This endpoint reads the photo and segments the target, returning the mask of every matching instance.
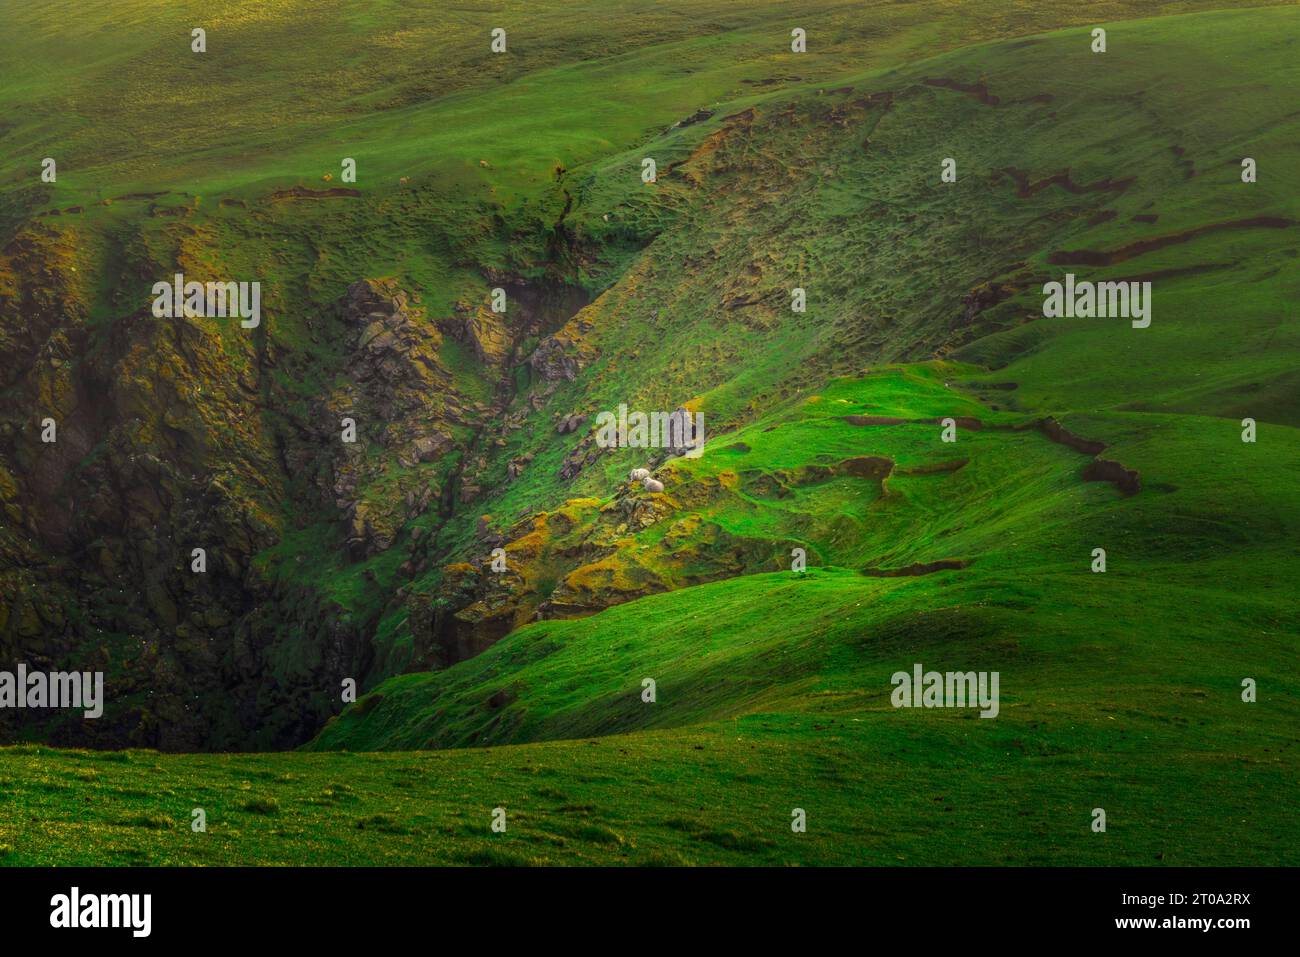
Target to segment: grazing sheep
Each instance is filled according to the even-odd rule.
[[[650,471],[645,468],[639,468],[632,470],[629,474],[629,481],[641,481],[650,477]]]
[[[643,488],[648,491],[658,493],[664,491],[664,486],[660,481],[647,477],[642,480]]]

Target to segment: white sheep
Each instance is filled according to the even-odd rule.
[[[639,468],[632,470],[629,474],[629,481],[642,481],[648,478],[651,474],[649,470],[645,468]]]
[[[660,482],[648,476],[642,479],[643,488],[648,491],[658,493],[664,491],[664,485]]]

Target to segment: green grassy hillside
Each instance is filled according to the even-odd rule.
[[[880,705],[888,721],[889,675],[917,660],[957,670],[1018,666],[1027,713],[1042,722],[1066,686],[1082,708],[1119,707],[1132,681],[1166,687],[1170,710],[1191,685],[1217,688],[1223,716],[1247,717],[1236,694],[1236,670],[1267,667],[1283,702],[1297,691],[1284,669],[1294,651],[1278,645],[1297,628],[1297,616],[1278,599],[1297,572],[1293,543],[1297,528],[1288,477],[1300,463],[1298,436],[1279,429],[1268,463],[1241,455],[1236,427],[1163,415],[1138,420],[1072,417],[1065,423],[1109,424],[1123,439],[1105,450],[1140,472],[1144,489],[1128,498],[1112,482],[1084,480],[1091,457],[1053,440],[1022,416],[996,412],[948,446],[925,417],[956,410],[941,381],[899,372],[835,383],[773,429],[763,419],[692,463],[676,462],[664,498],[697,502],[618,542],[617,558],[677,587],[585,618],[529,624],[482,654],[446,671],[392,678],[325,728],[315,744],[355,750],[483,745],[673,726],[766,709],[825,709],[820,692],[835,689],[835,708],[849,714]],[[967,567],[894,577],[873,574],[955,559]],[[915,424],[862,426],[851,421],[864,413],[918,420]],[[664,702],[648,708],[640,700],[641,679],[660,681]],[[746,573],[726,575],[728,558],[757,558],[763,545],[771,552]],[[794,547],[804,548],[819,574],[788,571]],[[1221,656],[1211,664],[1190,651],[1218,635]],[[1227,568],[1249,568],[1251,587],[1224,586]],[[695,588],[673,580],[712,574],[727,580]],[[1098,545],[1108,552],[1104,575],[1089,570]],[[892,463],[887,477],[855,465],[883,460]],[[1221,463],[1222,472],[1192,468],[1197,461]],[[574,550],[571,538],[559,538],[557,551]],[[1280,717],[1258,717],[1262,729]]]
[[[357,754],[168,755],[149,752],[84,753],[27,746],[0,750],[3,807],[16,813],[0,826],[0,861],[6,864],[324,865],[359,864],[918,865],[1163,865],[1295,864],[1295,826],[1277,803],[1295,779],[1288,741],[1267,735],[1252,758],[1237,744],[1199,746],[1199,721],[1165,722],[1153,717],[1144,732],[1112,730],[1133,711],[1149,710],[1126,699],[1121,713],[1062,720],[1054,732],[1023,737],[995,722],[910,713],[902,725],[867,714],[758,714],[679,729],[485,749]],[[1091,809],[1108,809],[1107,834],[1090,832]],[[808,833],[791,833],[791,813],[796,806],[807,811]],[[207,832],[190,829],[194,807],[207,811]],[[495,807],[506,808],[506,832],[489,829]],[[1080,744],[1104,742],[1099,754]]]
[[[1263,72],[1288,77],[1287,32],[1260,30],[1254,18],[1294,20],[1290,10],[1148,22],[1131,28],[1170,44],[1162,60],[1181,65],[1180,82],[1143,93],[1143,130],[1117,132],[1111,105],[1141,79],[1150,55],[1140,40],[1088,77],[1087,93],[1077,89],[1090,54],[1077,33],[953,54],[855,86],[723,125],[670,182],[651,193],[584,204],[595,230],[606,229],[604,217],[668,219],[629,273],[557,335],[595,353],[573,384],[560,383],[540,412],[542,420],[615,407],[668,408],[687,400],[717,432],[746,427],[774,405],[821,390],[829,375],[857,375],[880,360],[946,353],[990,370],[969,372],[972,397],[1033,417],[1165,411],[1284,424],[1294,421],[1294,332],[1284,321],[1285,303],[1295,295],[1296,272],[1279,267],[1295,257],[1295,200],[1285,180],[1242,185],[1236,156],[1253,131],[1253,92],[1244,83],[1204,93],[1219,105],[1201,125],[1181,103],[1197,89],[1195,31],[1185,25],[1205,18]],[[442,522],[437,543],[482,558],[481,513],[519,546],[516,623],[525,621],[556,581],[581,593],[592,554],[617,540],[617,519],[606,516],[604,541],[568,509],[559,513],[579,530],[538,529],[531,516],[566,499],[605,502],[629,469],[646,463],[643,453],[619,451],[565,481],[560,466],[584,444],[528,428],[500,433],[505,445],[485,501]],[[1051,260],[1064,251],[1117,249],[1148,238],[1169,243],[1107,267],[1069,265],[1082,278],[1101,280],[1156,276],[1159,315],[1145,331],[1106,320],[1041,319],[1042,284],[1066,271]],[[387,611],[380,641],[394,641],[393,661],[409,661],[421,639],[406,627],[409,606]],[[952,77],[1004,91],[1005,107],[923,81]],[[1265,139],[1256,161],[1288,171],[1298,166],[1296,154],[1270,134]],[[1141,420],[1083,420],[1088,438],[1115,443]],[[632,179],[630,158],[587,180],[591,195]],[[726,573],[774,567],[764,561],[782,545],[767,538]],[[1214,231],[1177,242],[1182,232],[1259,217],[1275,225]],[[961,156],[957,184],[937,184],[938,160],[950,152]],[[1123,188],[1075,193],[1051,181],[1064,169],[1071,186],[1130,180]],[[788,289],[806,287],[812,304],[805,315],[788,312]],[[435,565],[412,588],[438,594],[445,572]],[[879,541],[864,536],[854,560],[883,556]],[[506,463],[534,457],[520,478],[509,480]],[[645,591],[681,582],[652,570]],[[961,413],[965,406],[939,403],[923,414]],[[1007,169],[1022,173],[1032,187],[1023,197]],[[1212,428],[1220,440],[1240,431],[1227,422]],[[1018,89],[1048,102],[1013,103]],[[752,182],[772,182],[769,197],[756,196]],[[808,443],[805,462],[826,450]],[[1186,176],[1185,163],[1203,164],[1196,176]],[[1207,144],[1192,154],[1179,141]],[[745,463],[763,465],[762,451]]]
[[[874,162],[853,157],[848,181],[880,183],[889,167],[917,171],[898,205],[925,216],[928,195],[920,156],[943,128],[956,155],[978,155],[978,173],[928,202],[995,236],[1015,224],[1040,250],[1023,258],[1013,244],[992,249],[963,236],[927,236],[927,253],[968,280],[971,251],[1011,262],[984,275],[1012,294],[960,333],[957,354],[980,365],[891,370],[842,380],[718,439],[701,460],[672,462],[666,484],[670,507],[662,521],[613,537],[618,547],[565,579],[630,580],[634,590],[674,589],[580,620],[530,624],[486,652],[444,673],[395,677],[325,728],[316,747],[373,748],[461,747],[660,729],[761,713],[835,715],[895,727],[912,716],[888,706],[889,676],[917,660],[941,670],[998,669],[1009,708],[995,722],[965,724],[965,740],[987,740],[995,727],[1031,750],[1062,748],[1095,774],[1118,774],[1133,761],[1118,739],[1149,753],[1286,753],[1299,621],[1282,600],[1297,575],[1295,471],[1300,462],[1284,306],[1297,274],[1276,265],[1295,258],[1296,236],[1287,226],[1195,239],[1132,257],[1114,267],[1070,267],[1097,279],[1155,275],[1158,314],[1149,330],[1110,320],[1033,320],[1057,250],[1121,248],[1138,239],[1269,214],[1294,219],[1294,200],[1283,182],[1261,192],[1239,182],[1239,146],[1258,122],[1243,86],[1241,108],[1182,107],[1197,61],[1204,17],[1138,24],[1113,33],[1154,59],[1150,43],[1176,46],[1181,82],[1144,94],[1145,121],[1127,131],[1106,120],[1111,97],[1135,86],[1134,76],[1111,69],[1087,88],[1063,86],[1060,75],[1087,68],[1073,34],[952,54],[908,74],[980,82],[1009,100],[1015,95],[1050,95],[1050,103],[987,105],[979,97],[943,89],[896,97],[872,131]],[[1089,456],[1025,427],[1052,415],[1075,435],[1103,441],[1109,458],[1140,474],[1141,492],[1129,498],[1112,484],[1082,481]],[[531,534],[520,538],[521,560],[550,572],[584,543],[600,543],[602,507],[598,498],[549,549],[530,556]],[[1241,61],[1287,74],[1286,40],[1261,36],[1240,18],[1216,17],[1215,40],[1259,46]],[[1130,187],[1081,196],[1051,184],[1021,198],[1010,179],[987,172],[1024,167],[1030,184],[1066,166],[1075,185],[1133,177]],[[969,415],[981,421],[944,446],[936,424],[855,426],[845,416],[887,416],[913,420]],[[1278,695],[1272,715],[1239,699],[1241,677],[1266,666]],[[871,578],[854,572],[957,559],[970,563],[921,577]],[[884,480],[843,474],[843,463],[862,457],[888,458],[894,470]],[[1177,173],[1182,141],[1224,145],[1198,154],[1195,178]],[[797,579],[789,568],[789,548],[837,570]],[[1258,418],[1270,450],[1241,443],[1238,417]],[[639,698],[642,677],[655,677],[662,696],[653,706]],[[879,216],[860,227],[875,249],[888,226]],[[842,256],[853,262],[853,232],[832,232]],[[1105,547],[1109,566],[1104,575],[1090,571],[1091,551]],[[843,336],[849,314],[808,331]],[[692,578],[727,577],[726,584],[683,588]],[[1079,208],[1114,212],[1090,226]],[[915,274],[900,263],[887,273],[901,283]],[[598,477],[615,481],[631,452]],[[1284,148],[1269,163],[1297,169]],[[740,226],[769,236],[769,221]],[[887,247],[870,261],[906,254]]]
[[[1214,10],[1215,3],[985,4],[770,5],[617,3],[414,10],[413,4],[244,4],[219,17],[131,0],[103,44],[94,16],[56,29],[56,7],[15,7],[0,49],[0,104],[22,107],[0,127],[0,339],[6,417],[0,424],[0,661],[98,662],[117,692],[100,731],[67,723],[16,726],[0,754],[0,863],[1296,864],[1297,829],[1284,798],[1296,781],[1300,551],[1300,325],[1300,127],[1296,5]],[[251,335],[229,321],[147,319],[146,280],[176,269],[264,281],[267,321]],[[595,446],[594,416],[619,405],[703,413],[709,444],[698,459]],[[919,662],[928,670],[999,672],[1000,714],[892,708],[890,676]],[[1152,320],[1043,318],[1043,283],[1077,279],[1150,281]],[[258,755],[59,750],[49,743],[180,750],[285,748]],[[57,454],[39,446],[32,425],[47,408],[67,424]],[[211,541],[215,574],[196,582],[175,555]],[[366,351],[388,315],[402,319],[400,348]],[[361,445],[342,449],[335,422],[357,416]],[[58,152],[59,183],[38,186],[39,157]],[[496,20],[509,30],[509,55],[487,52]],[[340,192],[341,157],[358,158],[358,183]],[[484,307],[498,284],[512,297],[504,319]],[[188,54],[189,27],[205,26],[210,53]],[[793,26],[809,30],[809,54],[788,52]],[[626,481],[652,465],[662,494]],[[344,708],[337,689],[356,677],[363,695]],[[189,831],[192,807],[209,811],[208,833]],[[1107,53],[1090,52],[1092,26],[1107,27]],[[808,811],[808,834],[790,832],[791,809]],[[510,815],[505,835],[488,829],[496,805]],[[657,160],[658,182],[640,181],[643,158]],[[1242,158],[1258,162],[1258,182],[1242,183]]]

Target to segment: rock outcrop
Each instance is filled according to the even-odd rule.
[[[401,526],[428,506],[440,489],[417,471],[404,473],[379,496],[363,494],[394,462],[404,470],[437,461],[454,447],[453,428],[464,423],[463,409],[456,401],[451,376],[438,359],[442,335],[393,280],[362,280],[352,284],[337,306],[350,342],[344,382],[331,397],[318,434],[323,446],[334,449],[331,494],[347,525],[346,546],[354,559],[363,559],[390,547]],[[353,420],[357,441],[345,442],[342,435],[343,419]],[[384,449],[381,456],[367,454],[373,443]]]

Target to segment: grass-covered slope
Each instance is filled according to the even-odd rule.
[[[1289,292],[1281,269],[1240,297],[1227,276],[1261,274],[1289,231],[1266,227],[1214,232],[1143,255],[1162,276],[1159,318],[1142,336],[1022,321],[1055,253],[1112,249],[1229,220],[1293,217],[1294,198],[1277,172],[1293,164],[1294,121],[1259,90],[1289,90],[1293,7],[1122,22],[1175,9],[1162,4],[969,9],[943,3],[802,7],[810,52],[791,54],[784,10],[705,3],[523,9],[447,15],[398,3],[345,12],[330,4],[244,4],[208,21],[200,6],[121,4],[101,39],[95,14],[16,8],[0,49],[7,85],[0,258],[0,496],[0,645],[8,655],[64,667],[93,647],[120,693],[99,730],[60,728],[59,740],[183,748],[288,746],[306,739],[337,707],[335,688],[456,660],[446,642],[480,648],[549,600],[587,610],[692,579],[653,573],[624,590],[543,548],[547,569],[523,580],[511,606],[477,618],[485,587],[462,574],[485,557],[482,516],[496,536],[572,500],[606,500],[635,455],[592,456],[588,432],[557,434],[557,420],[616,406],[701,409],[713,433],[745,426],[781,403],[878,364],[952,353],[994,367],[1038,348],[1048,328],[1062,332],[1050,362],[1024,382],[1025,408],[1050,413],[1119,403],[1131,391],[1109,372],[1117,348],[1187,412],[1205,391],[1265,390],[1256,417],[1286,409],[1288,333],[1273,318]],[[151,281],[175,272],[262,281],[265,322],[251,334],[228,320],[158,322],[145,313]],[[363,312],[344,306],[356,282],[384,278],[426,341],[387,359],[407,375],[403,402],[392,402],[366,362]],[[1260,182],[1243,188],[1232,166],[1248,144],[1262,168]],[[1112,16],[1108,53],[1090,53],[1087,24]],[[494,285],[510,287],[513,309],[496,319],[483,306]],[[1242,345],[1224,350],[1216,322],[1230,303]],[[489,53],[490,12],[505,18],[509,53]],[[186,558],[196,544],[214,552],[206,579],[189,574]],[[572,381],[529,360],[558,353],[572,366]],[[36,425],[47,415],[61,423],[62,442],[41,444]],[[337,437],[343,415],[359,422],[355,455]],[[1011,43],[990,41],[1074,22],[1075,28]],[[58,183],[38,182],[39,158],[59,160]],[[191,27],[207,29],[208,53],[189,52]],[[358,182],[341,184],[342,157],[358,159]],[[940,184],[938,163],[957,159],[958,182]],[[787,309],[795,285],[808,290],[807,313]],[[1189,320],[1173,346],[1165,308]],[[659,161],[659,182],[640,182],[644,157]],[[1084,274],[1124,274],[1135,258]],[[436,450],[413,456],[417,432]],[[575,455],[597,460],[565,474]]]
[[[884,71],[967,45],[1062,26],[1213,6],[1209,3],[993,6],[974,17],[959,3],[801,4],[797,22],[782,4],[536,3],[445,9],[440,4],[315,2],[125,3],[0,4],[0,398],[0,647],[6,656],[63,668],[93,653],[119,691],[103,723],[18,728],[14,733],[80,743],[188,748],[285,746],[306,739],[332,711],[340,679],[365,683],[438,661],[435,636],[412,625],[449,585],[444,569],[477,560],[480,515],[506,527],[570,498],[607,495],[602,479],[559,480],[572,440],[554,434],[554,418],[622,398],[651,404],[699,400],[718,427],[745,423],[791,391],[874,362],[917,358],[946,340],[943,313],[995,264],[979,255],[948,275],[921,265],[908,217],[882,216],[894,204],[917,202],[918,181],[892,197],[873,189],[908,181],[860,148],[889,103],[864,96]],[[176,273],[262,283],[264,322],[252,333],[225,319],[154,320],[147,311],[153,281]],[[426,340],[391,359],[408,375],[404,403],[386,402],[365,364],[362,313],[342,305],[357,282],[380,280]],[[575,382],[539,382],[527,360],[556,333],[590,365]],[[775,314],[768,299],[799,280],[811,289],[813,310],[800,322]],[[360,455],[340,448],[337,423],[349,413],[359,422]],[[503,320],[486,313],[488,291],[509,287],[513,306]],[[213,552],[207,579],[195,579],[185,559],[195,545]],[[657,157],[662,177],[653,190],[640,184],[640,161]],[[900,276],[914,269],[913,281],[870,290],[863,275]],[[41,444],[36,426],[47,416],[60,423],[61,442]],[[921,85],[917,114],[951,107]],[[808,31],[809,53],[789,52],[792,28]],[[495,25],[508,30],[508,53],[489,52]],[[841,249],[824,241],[880,220]],[[579,304],[599,295],[595,308],[561,331]],[[343,158],[357,160],[357,183],[342,183]],[[57,161],[57,182],[38,178],[45,157]],[[206,53],[191,52],[192,29],[206,30]],[[412,433],[436,451],[412,457]],[[955,234],[945,256],[972,238]],[[996,241],[1024,227],[1018,216]]]
[[[530,51],[530,76],[460,75],[428,90],[381,58],[357,54],[346,100],[288,125],[229,119],[259,157],[228,183],[214,153],[187,157],[186,185],[132,214],[134,200],[42,217],[9,252],[13,280],[50,324],[60,303],[39,299],[31,263],[50,268],[96,347],[112,352],[126,302],[110,270],[163,267],[176,255],[276,269],[280,311],[253,344],[221,329],[198,350],[221,382],[249,378],[265,410],[240,422],[237,386],[198,423],[173,412],[155,431],[182,451],[246,457],[221,477],[224,528],[247,527],[252,604],[223,669],[264,680],[258,715],[325,715],[337,710],[337,680],[367,670],[366,692],[299,752],[254,756],[99,755],[34,746],[0,751],[0,862],[15,863],[1296,863],[1297,829],[1285,799],[1296,778],[1300,471],[1295,304],[1300,286],[1297,10],[1291,6],[1171,16],[1160,4],[1089,8],[1083,25],[1039,35],[1085,13],[1036,3],[1031,13],[927,3],[823,10],[826,47],[794,59],[783,12],[689,5],[694,20],[621,18],[581,56],[559,41]],[[329,311],[354,279],[383,275],[415,294],[409,313],[442,338],[424,343],[429,404],[402,421],[446,426],[453,449],[434,461],[406,465],[378,438],[354,461],[311,456],[356,378],[346,320]],[[618,405],[703,410],[710,439],[704,457],[657,463],[661,495],[625,483],[645,451],[594,452],[588,432],[555,424]],[[1153,282],[1152,321],[1042,318],[1042,284],[1065,275]],[[1000,672],[1000,714],[892,708],[890,676],[918,662],[933,670]],[[414,181],[328,199],[275,196],[334,167],[343,129],[393,144],[377,168]],[[501,356],[449,332],[496,282],[532,284],[525,322]],[[382,36],[396,50],[433,29],[398,7],[320,24],[324,37]],[[393,542],[362,557],[348,550],[327,490],[332,470],[360,477],[351,511]],[[13,535],[14,629],[31,646],[39,553]],[[597,86],[589,117],[619,114],[576,136],[573,92]],[[128,155],[107,152],[99,175],[123,189],[135,174]],[[1108,24],[1108,53],[1091,53],[1087,28],[1103,16],[1151,18]],[[571,375],[543,376],[533,350],[571,359]],[[131,382],[151,382],[147,347],[134,342]],[[445,42],[477,36],[478,20],[449,19]],[[106,647],[114,665],[133,652],[125,628]],[[457,663],[448,649],[451,638],[485,652]],[[209,810],[209,833],[189,831],[190,808]],[[638,179],[645,155],[661,163],[653,188]],[[210,609],[179,638],[205,642]],[[808,289],[808,313],[789,312],[793,286]],[[500,577],[486,563],[498,542],[510,561]],[[507,834],[488,830],[495,806],[509,809]],[[790,832],[794,807],[808,811],[808,834]],[[1258,183],[1240,181],[1244,156],[1259,162]],[[167,653],[152,650],[155,675],[173,675]],[[432,505],[408,507],[422,486],[438,489]],[[939,182],[945,157],[958,161],[957,183]],[[941,441],[943,417],[958,419],[957,442]],[[1242,418],[1258,421],[1258,441],[1242,443]],[[1096,807],[1107,809],[1107,833],[1089,829]],[[58,395],[26,383],[5,396]],[[808,571],[790,571],[793,549],[807,552]],[[20,194],[38,212],[51,197]]]
[[[918,661],[941,670],[1001,670],[1005,706],[994,727],[1025,722],[1024,734],[1090,713],[1126,716],[1116,732],[1189,719],[1188,707],[1226,744],[1239,739],[1243,722],[1265,737],[1290,725],[1285,716],[1297,690],[1289,675],[1299,620],[1282,598],[1297,573],[1292,471],[1300,464],[1300,444],[1293,429],[1270,429],[1267,460],[1242,443],[1235,423],[1170,416],[1069,417],[1066,425],[1109,426],[1118,439],[1099,456],[1139,472],[1142,489],[1129,497],[1113,482],[1084,480],[1093,457],[1054,440],[1022,416],[994,413],[951,445],[940,442],[940,426],[923,421],[941,406],[971,408],[943,397],[943,383],[897,370],[856,382],[837,382],[780,426],[757,425],[674,471],[665,498],[713,488],[714,496],[620,543],[628,562],[671,577],[692,537],[724,538],[727,548],[699,549],[701,565],[760,541],[773,549],[767,564],[788,570],[747,574],[633,601],[584,619],[529,624],[476,658],[443,672],[390,679],[325,728],[316,745],[357,749],[483,745],[681,725],[756,711],[826,711],[898,721],[888,703],[889,675]],[[1278,696],[1269,708],[1240,702],[1242,677],[1269,684]],[[832,567],[799,575],[789,570],[793,546]],[[836,464],[892,461],[887,475],[852,474]],[[863,414],[917,420],[895,425],[853,425]],[[640,683],[649,676],[658,683],[659,702],[643,704]],[[1107,549],[1107,572],[1091,571],[1095,547]],[[902,569],[928,573],[890,577],[862,573]],[[927,570],[943,560],[960,560],[965,568]]]
[[[855,376],[885,360],[944,354],[990,369],[977,396],[1031,416],[1160,410],[1282,424],[1294,422],[1296,326],[1286,322],[1286,303],[1296,295],[1297,210],[1288,172],[1299,167],[1294,122],[1258,84],[1295,88],[1288,39],[1296,30],[1294,9],[1147,20],[1111,28],[1108,53],[1091,54],[1085,30],[956,52],[820,93],[813,91],[734,115],[689,142],[627,154],[575,179],[574,229],[606,250],[625,229],[654,237],[622,278],[559,332],[581,367],[574,380],[519,393],[517,409],[545,402],[526,428],[498,430],[504,452],[487,466],[489,495],[453,515],[411,551],[481,564],[489,551],[480,516],[519,548],[518,579],[498,595],[485,571],[478,598],[519,624],[554,594],[591,608],[583,571],[617,535],[595,536],[573,511],[603,506],[629,469],[648,464],[641,450],[596,455],[588,428],[558,437],[548,424],[614,407],[701,410],[713,435],[746,426],[780,405],[821,390],[830,375]],[[1139,331],[1118,320],[1042,319],[1042,285],[1068,272],[1088,280],[1151,279],[1156,291],[1152,326]],[[436,638],[411,614],[421,595],[454,602],[462,580],[434,561],[411,584],[412,600],[386,608],[377,644],[396,663],[410,662]],[[681,164],[650,191],[635,176],[639,156],[649,151]],[[1248,154],[1276,177],[1242,184],[1239,161]],[[1224,49],[1228,79],[1196,69],[1212,49]],[[957,183],[939,183],[940,161],[950,155],[959,162]],[[773,542],[728,570],[759,569]],[[790,312],[790,288],[807,289],[808,312]],[[651,573],[635,586],[650,592],[667,584]],[[560,475],[575,458],[588,463],[569,479]],[[1113,265],[1095,265],[1088,254],[1115,254]],[[1151,63],[1160,63],[1166,82],[1153,81]],[[526,461],[522,474],[511,476],[507,464]],[[1087,437],[1111,442],[1104,426]],[[541,510],[558,518],[538,528]]]
[[[346,155],[357,157],[363,190],[395,186],[398,177],[425,174],[487,184],[522,195],[546,185],[556,162],[570,167],[720,100],[775,84],[815,84],[866,67],[877,69],[969,43],[1058,27],[1213,7],[1213,2],[1095,2],[1086,12],[1059,0],[1025,8],[989,4],[975,16],[944,0],[860,7],[816,0],[792,10],[780,2],[732,4],[712,0],[473,3],[455,7],[382,0],[361,7],[338,0],[236,0],[217,9],[202,1],[117,0],[99,5],[60,0],[38,6],[6,0],[0,50],[1,102],[14,108],[7,118],[0,184],[31,184],[44,155],[64,161],[56,193],[68,204],[85,205],[120,194],[169,189],[206,197],[247,190],[251,196],[294,181],[313,186]],[[817,56],[796,57],[789,50],[790,31],[806,29]],[[491,31],[507,30],[507,54],[490,52]],[[206,30],[206,53],[191,53],[191,30]]]
[[[1196,95],[1194,65],[1212,44],[1235,44],[1254,73],[1286,83],[1285,33],[1265,39],[1249,17],[1215,16],[1140,23],[1112,33],[1111,44],[1132,39],[1132,69],[1158,58],[1180,81],[1148,85],[1131,131],[1101,124],[1111,99],[1060,84],[1078,60],[1068,35],[959,53],[922,67],[929,74],[1002,93],[1000,103],[941,85],[924,99],[961,103],[945,120],[960,156],[977,144],[981,174],[951,192],[957,207],[1035,210],[1045,248],[993,251],[1010,264],[988,276],[1007,299],[976,319],[957,355],[991,367],[923,367],[840,381],[714,441],[703,459],[667,465],[664,501],[640,530],[637,508],[612,509],[604,498],[571,503],[549,551],[539,553],[531,527],[518,541],[519,566],[553,570],[564,557],[584,559],[565,581],[573,592],[592,576],[645,591],[678,588],[579,620],[529,624],[484,654],[444,673],[393,678],[329,725],[315,744],[356,749],[466,746],[612,733],[771,713],[830,713],[892,728],[912,717],[888,707],[889,675],[919,660],[940,670],[1001,669],[1006,708],[996,722],[971,722],[966,736],[1047,743],[1068,729],[1068,752],[1101,778],[1132,768],[1134,754],[1113,752],[1121,739],[1146,755],[1197,763],[1216,753],[1293,769],[1297,617],[1285,598],[1296,580],[1297,465],[1294,326],[1284,308],[1296,285],[1295,201],[1283,180],[1266,189],[1240,182],[1241,155],[1294,171],[1298,158],[1271,132],[1251,140],[1260,107],[1243,85],[1240,110],[1215,108]],[[1040,284],[1070,269],[1085,278],[1146,278],[1155,283],[1153,325],[1140,331],[1121,320],[1042,320]],[[1029,427],[1050,414],[1076,438],[1101,442],[1120,484],[1083,482],[1095,454],[1063,444],[1053,427]],[[871,145],[887,152],[891,123],[920,138],[923,119],[896,96]],[[920,577],[876,578],[856,573],[949,559],[970,564]],[[974,416],[983,426],[944,446],[932,418]],[[1241,681],[1259,671],[1277,695],[1270,708],[1241,701]],[[785,570],[793,545],[837,569],[800,578]],[[844,466],[861,459],[889,461],[887,478]],[[1111,71],[1094,82],[1132,91],[1135,77]],[[1241,442],[1242,416],[1260,421],[1260,442]],[[646,705],[639,696],[645,676],[659,682],[660,701]],[[1065,188],[1129,178],[1133,183],[1082,194]],[[852,425],[854,416],[909,418],[910,424]],[[1098,268],[1077,251],[1111,251],[1116,263]],[[1257,810],[1276,832],[1284,816],[1266,803]],[[1050,108],[1036,124],[1012,138],[1008,128]],[[1089,570],[1097,546],[1107,550],[1107,573]],[[729,578],[726,583],[680,588],[692,576]],[[632,454],[596,475],[613,482]],[[1062,136],[1096,146],[1062,151]],[[1068,166],[1068,179],[1033,187]],[[1079,216],[1083,201],[1105,215]],[[1263,217],[1238,228],[1203,229]]]
[[[1079,709],[1062,695],[1061,719],[1048,727],[919,712],[757,714],[678,729],[485,749],[357,754],[168,755],[151,752],[86,753],[31,746],[0,748],[0,864],[325,865],[347,864],[932,865],[1157,865],[1296,864],[1296,825],[1279,798],[1294,786],[1293,745],[1274,723],[1241,725],[1238,739],[1203,735],[1210,702],[1172,722],[1145,700],[1125,697],[1113,711]],[[1109,812],[1106,834],[1090,831],[1091,811],[1100,805]],[[191,831],[192,809],[207,810],[207,833]],[[807,833],[791,832],[792,809],[807,811]],[[495,807],[507,809],[505,833],[490,830]]]

